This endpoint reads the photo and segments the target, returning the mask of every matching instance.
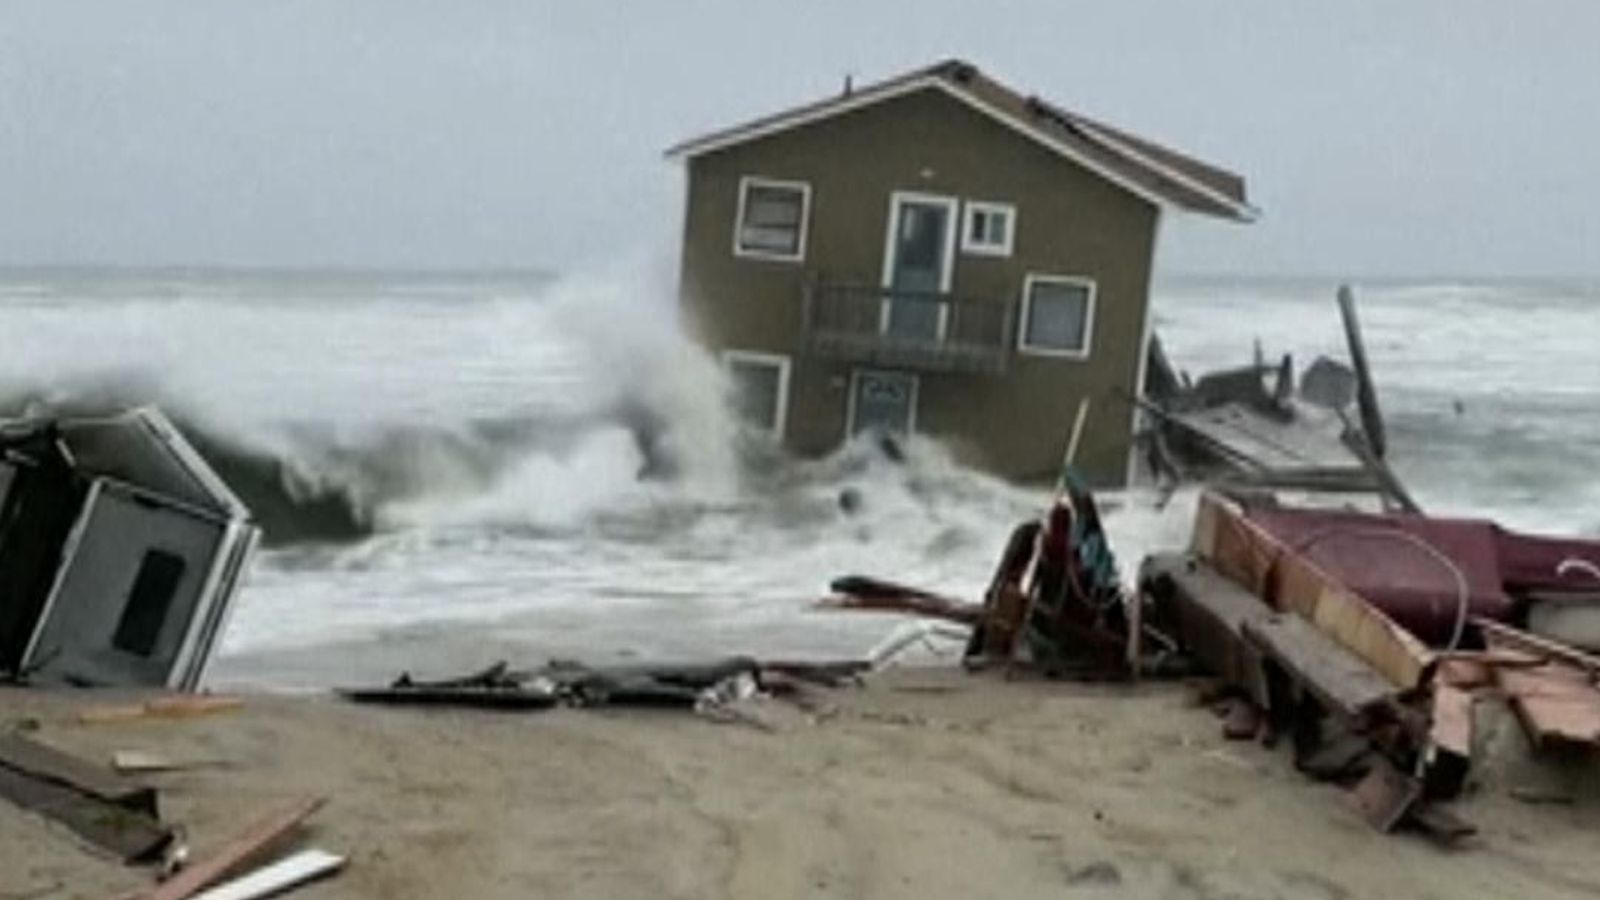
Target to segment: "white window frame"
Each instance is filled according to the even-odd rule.
[[[1029,272],[1025,276],[1018,325],[1018,352],[1025,354],[1076,360],[1087,360],[1092,354],[1097,302],[1097,284],[1094,279],[1083,276],[1059,275]],[[1066,284],[1087,288],[1087,304],[1083,334],[1083,347],[1077,350],[1065,350],[1057,348],[1033,346],[1028,343],[1028,327],[1034,285],[1043,283]]]
[[[949,224],[945,239],[944,258],[940,276],[940,293],[949,294],[953,288],[956,252],[959,241],[958,232],[962,225],[959,198],[954,196],[911,191],[895,191],[891,193],[881,277],[881,285],[885,292],[880,311],[880,334],[887,334],[889,327],[892,298],[889,292],[892,288],[898,232],[900,227],[902,209],[908,203],[916,203],[945,206]],[[940,304],[938,323],[938,341],[943,342],[947,336],[949,307],[948,302]]]
[[[917,434],[917,419],[920,396],[920,377],[918,373],[892,369],[854,368],[851,372],[847,400],[847,418],[845,434],[845,442],[852,440],[856,433],[857,398],[860,378],[864,375],[893,376],[902,376],[911,378],[911,389],[907,427],[907,436]]]
[[[781,441],[785,436],[790,390],[791,358],[785,355],[743,350],[725,350],[721,355],[723,366],[731,380],[733,366],[738,363],[775,366],[779,369],[778,386],[778,395],[775,406],[775,414],[776,422],[773,427],[761,430]],[[756,427],[741,420],[740,424],[750,427]]]
[[[732,250],[735,257],[770,261],[791,262],[802,262],[805,258],[809,228],[809,221],[811,202],[811,185],[804,181],[775,179],[759,176],[742,176],[739,182],[737,206],[732,238]],[[753,186],[798,191],[801,195],[801,208],[795,254],[788,254],[758,249],[743,248],[741,240],[749,191]]]
[[[1017,213],[1015,204],[998,202],[969,200],[965,203],[961,223],[961,250],[964,254],[981,256],[1010,257],[1013,253],[1017,219]],[[975,243],[972,238],[972,231],[974,220],[979,214],[1002,215],[1006,217],[1007,223],[1004,243],[998,244]]]

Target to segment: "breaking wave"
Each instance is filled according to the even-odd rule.
[[[375,282],[363,293],[345,277],[337,305],[313,304],[321,289],[286,275],[243,292],[234,284],[166,285],[155,295],[109,298],[115,291],[74,282],[74,296],[30,308],[31,329],[45,341],[0,348],[0,415],[93,415],[148,403],[159,404],[254,513],[270,546],[352,541],[410,526],[483,520],[555,527],[574,524],[642,484],[672,483],[711,493],[737,482],[736,447],[719,368],[679,338],[670,303],[637,279],[611,275],[596,279],[536,280],[484,297],[481,283],[431,285],[424,293]]]

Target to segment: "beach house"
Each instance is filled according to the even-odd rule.
[[[824,455],[862,431],[925,434],[941,440],[964,462],[1025,483],[1051,479],[1070,454],[1075,469],[1096,485],[1120,484],[1127,475],[1150,332],[1150,285],[1156,237],[1162,215],[1171,210],[1245,223],[1256,217],[1240,176],[1005,86],[958,59],[840,92],[831,97],[688,140],[666,152],[686,165],[687,193],[681,262],[681,296],[687,327],[726,364],[744,419],[802,455]]]

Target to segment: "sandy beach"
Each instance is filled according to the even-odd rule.
[[[1463,849],[1444,851],[1416,835],[1378,835],[1330,788],[1295,773],[1287,749],[1223,741],[1217,720],[1182,684],[1092,685],[1002,679],[947,670],[901,669],[825,695],[833,709],[811,718],[784,704],[762,709],[771,730],[711,722],[679,711],[575,710],[521,714],[364,708],[329,697],[246,696],[243,708],[199,718],[82,725],[76,714],[106,695],[9,690],[0,694],[3,718],[36,722],[34,737],[94,760],[130,748],[215,765],[153,776],[165,821],[183,823],[197,859],[262,810],[308,794],[329,800],[289,847],[323,847],[350,857],[342,874],[294,893],[297,898],[750,897],[928,898],[957,897],[1356,898],[1581,897],[1600,893],[1600,805],[1590,791],[1554,804],[1517,800],[1518,770],[1485,765],[1480,788],[1455,808],[1481,830]],[[104,897],[147,883],[147,874],[95,855],[66,831],[0,803],[0,898]],[[1490,741],[1518,741],[1519,730],[1508,720],[1484,730]]]

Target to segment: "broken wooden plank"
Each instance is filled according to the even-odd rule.
[[[156,794],[154,788],[123,777],[114,772],[17,733],[0,733],[0,765],[40,779],[70,788],[87,795],[127,809],[154,817],[158,816]]]
[[[1301,554],[1247,518],[1239,506],[1210,491],[1201,497],[1190,549],[1220,572],[1279,609],[1295,611],[1404,691],[1420,687],[1434,660],[1434,654],[1417,638]]]
[[[983,616],[983,606],[893,583],[859,576],[848,576],[834,581],[832,585],[833,595],[817,601],[816,608],[825,609],[902,613],[940,619],[966,625],[975,625]]]
[[[15,769],[0,766],[0,795],[21,807],[58,822],[91,844],[104,850],[126,864],[155,858],[172,839],[172,832],[150,815],[76,790],[68,786]]]
[[[146,751],[128,749],[113,751],[111,759],[112,767],[116,772],[123,774],[148,773],[159,773],[206,767],[221,767],[228,764],[223,760],[206,758],[176,758]]]
[[[280,895],[291,889],[331,874],[342,868],[346,861],[344,857],[318,849],[311,849],[294,854],[272,864],[196,895],[195,900],[253,900]]]
[[[1272,610],[1256,596],[1218,573],[1205,562],[1180,555],[1155,555],[1147,559],[1141,568],[1140,582],[1146,589],[1168,593],[1163,599],[1170,600],[1180,643],[1214,673],[1246,693],[1257,706],[1265,707],[1269,700],[1259,651],[1243,637],[1243,624],[1249,620],[1272,615]]]
[[[323,798],[311,798],[296,801],[262,817],[249,825],[226,844],[202,860],[187,867],[170,879],[141,895],[141,900],[187,900],[203,890],[214,885],[264,853],[324,804]]]
[[[1537,667],[1507,667],[1496,670],[1497,679],[1508,695],[1512,706],[1536,746],[1543,748],[1566,746],[1600,748],[1600,692],[1593,683],[1591,674],[1563,663],[1550,663]]]
[[[1600,676],[1600,658],[1558,641],[1543,637],[1482,617],[1474,617],[1469,621],[1479,630],[1490,649],[1524,653],[1560,662],[1586,672],[1592,676]]]
[[[1434,747],[1464,759],[1470,759],[1472,750],[1473,710],[1474,699],[1472,694],[1453,685],[1439,682],[1434,687],[1430,733],[1430,741]]]
[[[1330,710],[1353,722],[1363,721],[1369,713],[1385,706],[1396,695],[1393,686],[1369,666],[1297,615],[1280,613],[1246,622],[1243,627],[1244,635],[1315,696]]]
[[[1404,818],[1421,797],[1422,785],[1420,781],[1402,773],[1385,757],[1374,755],[1367,775],[1350,791],[1349,796],[1356,808],[1373,828],[1384,833],[1392,831]]]

